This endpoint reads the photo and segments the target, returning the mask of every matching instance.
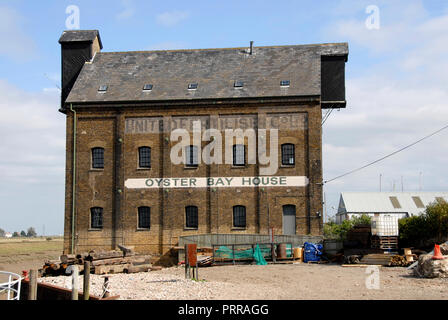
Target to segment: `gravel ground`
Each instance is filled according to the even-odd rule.
[[[366,280],[368,276],[364,267],[350,267],[346,268],[339,265],[278,264],[263,266],[250,265],[228,266],[217,266],[199,269],[199,275],[200,281],[188,280],[184,279],[184,269],[180,267],[165,268],[164,270],[133,274],[115,274],[111,276],[110,289],[112,295],[120,295],[120,299],[166,299],[173,300],[177,299],[198,300],[225,299],[233,300],[242,299],[352,299],[448,299],[448,279],[423,279],[414,277],[406,268],[380,268],[380,289],[366,289]],[[71,278],[66,276],[41,278],[40,281],[71,288]],[[96,275],[91,275],[91,294],[100,295],[102,291],[103,277]],[[82,276],[80,276],[80,288],[82,288]]]

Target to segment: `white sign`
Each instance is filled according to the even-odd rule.
[[[147,178],[127,179],[125,182],[125,187],[129,189],[152,188],[181,188],[230,187],[254,187],[258,186],[263,187],[305,187],[309,182],[308,178],[304,176],[263,176],[259,177],[193,177],[171,178]]]

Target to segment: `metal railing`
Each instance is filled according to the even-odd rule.
[[[10,272],[4,271],[0,271],[0,276],[5,276],[8,278],[8,282],[0,283],[0,295],[6,293],[7,299],[8,300],[20,300],[21,280],[23,279],[20,275]]]

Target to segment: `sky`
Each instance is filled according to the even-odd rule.
[[[162,1],[113,0],[105,1],[48,1],[0,0],[0,228],[10,232],[24,230],[32,226],[39,234],[54,235],[63,233],[65,161],[65,116],[59,112],[60,62],[59,37],[66,28],[67,7],[74,5],[79,8],[80,29],[99,29],[105,51],[238,47],[247,46],[252,39],[255,46],[342,42],[348,42],[350,51],[346,69],[346,108],[333,111],[323,126],[323,180],[328,180],[364,165],[417,140],[448,124],[448,3],[444,0],[424,1],[410,0],[378,1],[374,0],[332,1]],[[379,191],[381,174],[383,191],[418,191],[447,191],[448,129],[417,145],[368,168],[325,184],[326,217],[336,214],[340,193],[346,191]]]

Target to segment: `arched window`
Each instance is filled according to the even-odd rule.
[[[238,205],[233,207],[233,226],[237,228],[245,228],[246,226],[246,207],[244,206]]]
[[[185,208],[186,214],[186,227],[189,228],[198,228],[198,208],[195,206],[188,206]]]
[[[151,168],[151,148],[146,146],[142,146],[144,147],[139,147],[138,152],[139,150],[139,168]]]
[[[141,229],[150,229],[150,207],[144,206],[142,206],[138,208],[138,228]]]
[[[104,169],[104,149],[100,147],[94,147],[96,148],[92,148],[92,168]]]
[[[194,145],[191,145],[186,147],[186,161],[185,165],[189,167],[197,167],[198,165],[198,147]]]
[[[233,145],[233,165],[236,166],[244,166],[245,164],[245,146],[241,144],[237,144],[239,145]]]
[[[99,207],[94,207],[90,209],[91,213],[91,228],[94,229],[99,229],[103,228],[103,208]]]
[[[282,160],[282,165],[294,165],[295,163],[295,148],[294,144],[286,143],[288,144],[282,144],[281,148]]]

